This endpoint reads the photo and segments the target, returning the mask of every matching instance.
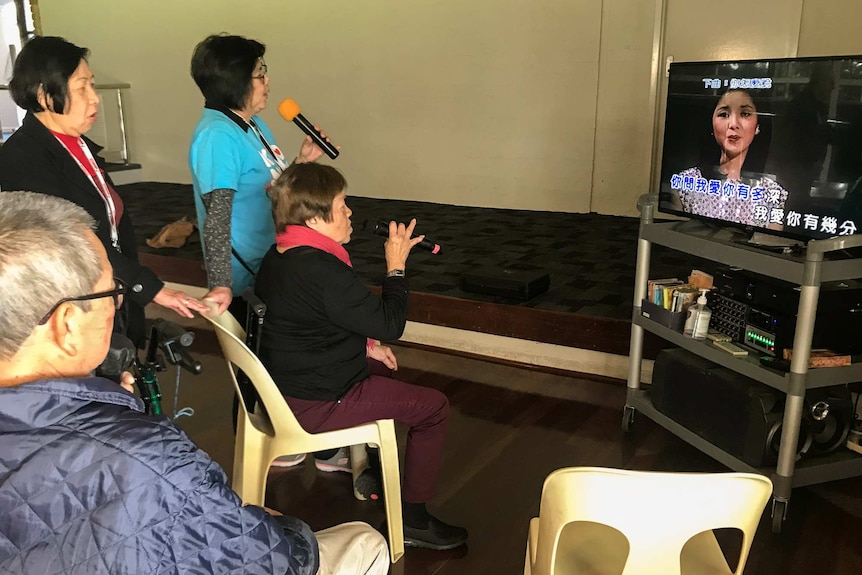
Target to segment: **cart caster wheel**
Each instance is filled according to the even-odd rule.
[[[628,433],[631,429],[634,422],[635,410],[633,407],[625,406],[622,421],[622,429],[623,433]]]
[[[772,532],[776,534],[780,534],[782,530],[784,521],[785,521],[787,512],[788,502],[775,499],[773,499],[772,514]]]

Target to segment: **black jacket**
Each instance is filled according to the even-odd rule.
[[[136,239],[128,211],[124,210],[118,226],[119,242],[122,253],[112,247],[108,220],[104,200],[67,150],[32,113],[28,113],[21,127],[0,148],[0,191],[32,191],[64,198],[84,208],[97,222],[96,234],[105,247],[115,275],[125,282],[130,288],[124,311],[119,317],[126,316],[128,335],[140,345],[144,334],[143,309],[164,285],[153,272],[138,262]],[[97,155],[102,148],[88,139],[84,138],[99,166],[104,170],[105,162]],[[105,174],[106,180],[113,186],[109,176]]]
[[[407,321],[408,303],[408,283],[404,277],[388,277],[383,280],[381,296],[374,295],[349,267],[335,256],[311,247],[301,246],[279,253],[274,246],[265,255],[255,281],[255,292],[268,307],[260,342],[260,358],[283,394],[300,399],[319,401],[334,401],[340,399],[352,386],[368,377],[368,363],[366,359],[366,338],[394,341],[401,337]]]

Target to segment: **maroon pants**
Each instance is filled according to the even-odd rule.
[[[323,432],[355,426],[381,419],[392,419],[409,427],[404,463],[402,500],[413,503],[425,503],[433,498],[440,467],[445,431],[449,413],[449,404],[445,395],[434,389],[408,384],[374,373],[387,369],[377,362],[369,361],[369,365],[378,364],[372,368],[372,375],[352,387],[340,401],[314,401],[285,397],[287,402],[302,427],[310,433]]]

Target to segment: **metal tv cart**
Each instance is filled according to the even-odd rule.
[[[848,257],[844,250],[862,247],[862,234],[808,242],[802,255],[778,254],[734,241],[727,230],[718,229],[696,221],[654,222],[657,196],[645,194],[639,201],[641,216],[638,244],[626,402],[622,424],[623,432],[630,432],[637,411],[735,471],[753,472],[771,476],[774,485],[772,511],[772,531],[779,534],[786,517],[792,488],[862,475],[862,457],[848,449],[796,462],[796,448],[799,436],[806,390],[862,381],[862,362],[848,366],[808,370],[808,364],[821,283],[862,278],[862,258]],[[693,340],[641,315],[641,303],[645,297],[649,275],[651,247],[655,244],[724,264],[741,268],[790,282],[801,286],[790,371],[786,373],[762,366],[756,353],[745,357],[735,357],[712,346],[710,342]],[[645,330],[706,359],[785,393],[786,401],[776,469],[755,468],[711,443],[654,408],[648,391],[640,388]]]

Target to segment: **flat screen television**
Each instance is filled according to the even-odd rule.
[[[663,212],[742,227],[801,240],[816,239],[860,233],[862,229],[862,56],[838,56],[834,57],[674,63],[670,67],[658,209]]]

